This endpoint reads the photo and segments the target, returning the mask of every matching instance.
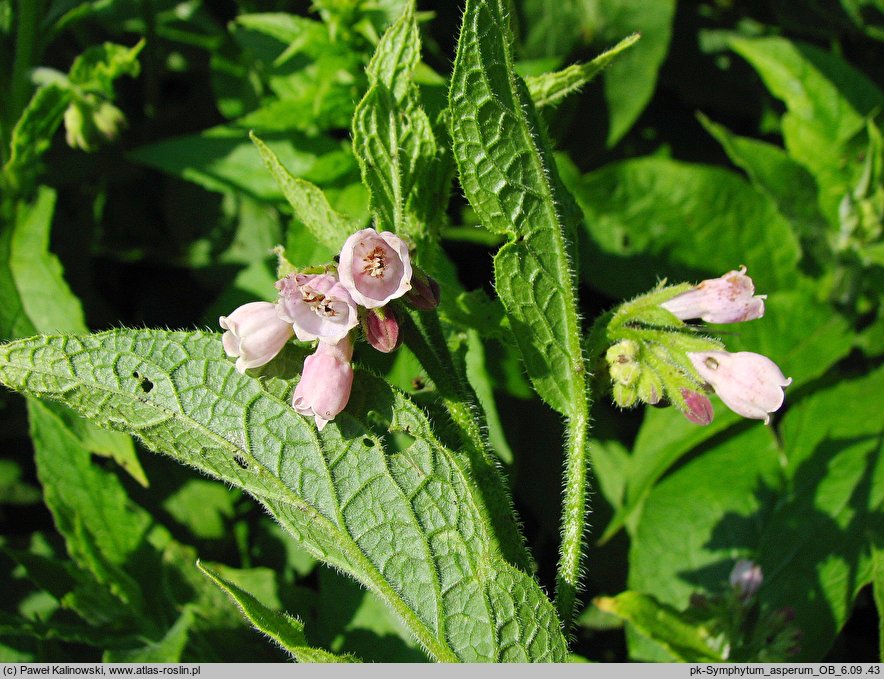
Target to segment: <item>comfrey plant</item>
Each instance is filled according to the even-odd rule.
[[[565,662],[576,619],[607,610],[656,643],[645,657],[701,662],[786,658],[796,650],[798,635],[783,601],[767,606],[762,575],[788,571],[766,565],[778,553],[770,546],[757,563],[738,562],[723,594],[710,584],[704,599],[690,597],[695,573],[672,575],[659,599],[634,583],[618,596],[585,601],[590,466],[614,472],[597,475],[616,513],[609,532],[681,503],[684,489],[644,510],[653,485],[694,447],[655,450],[648,465],[638,441],[633,452],[593,437],[592,423],[605,415],[607,393],[620,409],[648,405],[647,422],[669,405],[676,415],[644,438],[716,433],[733,413],[714,414],[716,396],[737,415],[771,425],[791,382],[770,356],[726,349],[724,337],[764,316],[766,304],[744,266],[700,283],[661,284],[585,324],[576,280],[592,281],[604,252],[582,258],[577,235],[592,209],[578,205],[555,158],[539,110],[581,87],[638,40],[630,37],[588,64],[522,80],[516,73],[505,0],[467,0],[447,97],[426,95],[421,67],[420,33],[412,1],[377,41],[352,118],[352,144],[343,155],[360,174],[364,208],[348,215],[335,207],[339,195],[290,173],[271,143],[252,133],[255,149],[296,217],[293,234],[325,249],[330,261],[294,266],[280,246],[277,272],[251,300],[217,319],[221,329],[189,332],[123,328],[96,334],[45,323],[0,346],[0,381],[27,396],[41,465],[69,466],[105,504],[91,514],[46,493],[76,565],[63,574],[88,596],[59,596],[87,624],[107,622],[88,603],[114,601],[115,649],[134,659],[184,647],[188,633],[208,648],[221,636],[201,638],[220,588],[252,625],[301,662],[352,661],[351,648],[312,643],[304,621],[282,610],[282,597],[264,597],[255,573],[196,562],[196,553],[130,505],[121,484],[113,485],[90,464],[91,454],[112,447],[67,409],[100,428],[121,430],[160,452],[253,498],[306,555],[357,581],[387,610],[415,651],[441,662]],[[506,439],[494,398],[495,380],[513,379],[532,398],[523,431],[532,436],[544,416],[554,429],[537,428],[536,463],[546,469],[562,447],[562,504],[542,502],[543,512],[558,511],[559,539],[547,568],[539,568],[522,532],[503,465]],[[455,177],[493,255],[493,285],[467,291],[442,243]],[[753,440],[729,448],[691,479],[690,490],[705,489],[710,476],[754,462],[753,475],[741,479],[738,522],[755,510],[756,481],[784,472],[770,442]],[[340,25],[321,40],[372,40],[367,18],[360,29]],[[735,555],[728,549],[705,560],[696,569],[726,574]],[[519,366],[501,378],[481,364],[487,346],[501,350],[487,364]],[[105,638],[105,629],[64,627],[74,640]],[[106,110],[98,131],[110,137],[121,121]],[[285,33],[272,16],[242,22]],[[374,365],[401,359],[407,379]],[[203,608],[176,600],[179,589],[192,589]],[[140,590],[145,573],[160,573],[162,586]],[[144,613],[152,596],[164,602],[156,619]],[[757,422],[739,429],[766,436],[770,429]],[[797,524],[788,514],[777,525],[783,532]],[[798,509],[816,511],[816,496]],[[644,567],[655,578],[657,561]]]

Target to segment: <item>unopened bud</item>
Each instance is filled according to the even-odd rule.
[[[366,339],[372,347],[384,353],[389,353],[395,350],[401,343],[400,325],[392,308],[388,307],[379,307],[368,310],[362,321],[362,327]]]
[[[612,390],[612,395],[616,404],[624,408],[628,408],[632,406],[636,403],[638,396],[637,389],[633,386],[629,386],[618,382],[613,385]]]
[[[613,384],[632,387],[641,375],[641,367],[636,360],[639,350],[638,344],[631,340],[623,340],[611,346],[607,351],[605,357],[609,367],[609,373]]]
[[[639,397],[642,401],[651,405],[655,405],[659,403],[663,396],[664,390],[663,383],[660,377],[655,371],[646,368],[642,373],[638,383],[638,393]]]
[[[708,397],[695,391],[683,388],[681,392],[686,408],[683,413],[688,420],[696,424],[703,425],[707,425],[712,422],[714,415],[713,407]]]
[[[423,310],[430,310],[435,308],[439,305],[441,297],[440,287],[437,281],[418,268],[413,266],[411,281],[411,289],[404,294],[405,300],[415,308]]]

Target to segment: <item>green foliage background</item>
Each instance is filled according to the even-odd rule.
[[[758,602],[769,611],[789,606],[803,634],[797,660],[875,661],[881,642],[882,556],[884,329],[880,299],[884,268],[880,70],[884,8],[878,0],[732,2],[603,0],[515,0],[504,7],[514,32],[511,46],[496,1],[470,2],[459,51],[460,3],[418,1],[415,21],[393,23],[407,5],[402,1],[0,0],[0,137],[3,165],[0,244],[0,339],[110,331],[87,340],[40,339],[3,347],[0,380],[19,391],[63,399],[92,421],[56,403],[0,393],[0,661],[354,660],[564,660],[566,637],[573,658],[608,661],[716,659],[703,626],[682,616],[692,594],[720,592],[736,558],[753,558],[766,572]],[[294,346],[259,381],[236,375],[217,345],[217,318],[245,302],[272,297],[277,243],[296,266],[328,261],[347,234],[374,215],[416,244],[419,263],[442,283],[441,324],[415,314],[407,344],[391,357],[357,346],[357,392],[339,424],[318,437],[309,422],[281,410],[305,352]],[[697,428],[671,407],[619,412],[600,381],[575,370],[593,317],[656,284],[712,278],[743,264],[768,300],[764,319],[719,330],[729,349],[764,352],[795,380],[772,427],[739,419],[717,401],[714,423]],[[562,474],[577,484],[588,453],[591,515],[585,562],[559,565]],[[106,408],[110,384],[140,439],[191,466],[150,453],[128,436],[95,425],[122,426]],[[129,120],[114,140],[102,139],[97,102],[113,103]],[[88,152],[65,143],[65,112],[77,105]],[[566,614],[577,581],[577,626],[562,636],[546,591]],[[358,526],[368,514],[393,535],[392,546],[369,540]],[[253,450],[230,423],[248,421],[265,440]],[[415,562],[388,564],[387,556],[403,544]],[[592,60],[636,32],[640,39]],[[424,473],[440,483],[421,491]],[[664,610],[668,624],[647,623]]]

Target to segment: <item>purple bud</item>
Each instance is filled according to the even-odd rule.
[[[747,599],[753,596],[761,586],[763,581],[763,576],[761,567],[752,561],[747,559],[740,559],[736,563],[731,572],[729,578],[729,582],[734,589],[738,591],[742,599]]]
[[[704,395],[688,389],[682,388],[681,393],[687,408],[683,413],[688,420],[699,425],[707,425],[712,422],[714,415],[713,407],[709,399]]]
[[[406,301],[414,307],[423,310],[430,310],[435,308],[439,305],[441,296],[440,286],[437,281],[418,268],[413,268],[411,283],[412,287],[405,295]]]
[[[389,353],[398,348],[402,340],[399,322],[392,308],[388,306],[369,309],[362,321],[362,327],[366,339],[372,347],[384,353]]]

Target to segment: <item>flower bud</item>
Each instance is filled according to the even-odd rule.
[[[642,372],[641,367],[636,360],[639,352],[639,347],[637,343],[631,340],[623,340],[611,346],[607,351],[605,356],[607,361],[612,382],[625,386],[632,386],[639,378]]]
[[[638,395],[640,400],[651,405],[657,405],[663,397],[664,391],[664,386],[661,378],[654,370],[647,368],[641,372],[638,384]]]
[[[293,395],[292,406],[301,415],[314,417],[317,427],[320,431],[343,410],[349,400],[353,381],[353,371],[350,361],[354,347],[348,337],[334,344],[319,341],[316,352],[305,359],[302,375]]]
[[[399,322],[393,309],[388,306],[368,310],[362,321],[363,333],[371,346],[384,353],[389,353],[398,348],[402,340]]]
[[[755,289],[752,279],[746,275],[746,267],[741,267],[739,271],[732,271],[717,279],[704,280],[692,289],[673,297],[660,305],[681,320],[700,319],[710,323],[731,323],[751,320],[763,317],[765,296],[754,296]]]
[[[623,408],[628,408],[632,406],[637,402],[638,394],[636,387],[622,384],[618,382],[613,385],[612,390],[612,397],[616,404]]]
[[[389,301],[401,297],[411,288],[412,268],[407,245],[403,240],[394,234],[386,231],[379,233],[374,228],[367,228],[352,234],[345,242],[340,253],[338,270],[341,283],[349,293],[355,303],[370,309],[386,305]]]
[[[688,420],[699,425],[707,425],[712,422],[714,415],[714,411],[710,400],[704,395],[688,389],[682,388],[681,392],[686,408],[683,413]]]
[[[262,366],[274,358],[292,337],[293,330],[290,324],[278,317],[276,305],[268,302],[252,302],[239,307],[227,317],[223,316],[219,318],[219,325],[226,330],[222,338],[222,344],[228,356],[237,357],[236,368],[242,374],[247,369]]]
[[[113,141],[118,136],[119,130],[126,126],[126,119],[122,111],[111,103],[91,93],[75,98],[68,106],[64,114],[64,121],[66,132],[66,141],[71,148],[79,148],[88,152],[94,151],[100,142]]]
[[[752,561],[747,559],[742,559],[737,561],[730,574],[729,579],[729,583],[740,595],[741,599],[749,599],[759,590],[763,582],[763,574],[760,566]]]
[[[786,378],[775,363],[766,357],[752,352],[743,352],[731,353],[724,351],[710,351],[708,352],[688,352],[688,356],[701,378],[711,386],[727,407],[743,417],[763,420],[766,424],[770,422],[770,413],[780,409],[784,400],[783,388],[792,383],[791,378]]]
[[[439,305],[441,296],[440,286],[436,280],[429,276],[420,269],[413,267],[411,283],[412,287],[405,295],[405,300],[412,306],[418,309],[425,310],[430,310],[435,308]]]

